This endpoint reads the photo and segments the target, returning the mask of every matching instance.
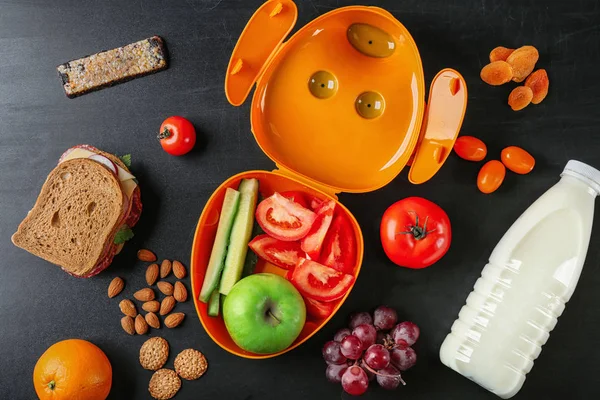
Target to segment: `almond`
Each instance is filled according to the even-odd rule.
[[[188,294],[184,284],[179,281],[175,283],[173,296],[177,302],[185,302],[187,299]]]
[[[144,288],[134,293],[134,298],[140,301],[147,302],[155,299],[155,295],[154,291],[150,288]]]
[[[173,296],[168,296],[163,299],[161,303],[160,310],[160,315],[165,315],[171,312],[175,305],[175,300]]]
[[[172,264],[172,267],[174,275],[179,279],[183,279],[187,275],[187,271],[184,265],[180,262],[176,260],[174,260]]]
[[[186,315],[183,313],[174,313],[169,315],[165,318],[164,323],[167,328],[174,328],[180,325]]]
[[[168,282],[164,281],[159,281],[157,284],[158,289],[164,294],[168,296],[173,295],[174,288],[172,284]]]
[[[149,265],[146,271],[146,276],[145,274],[147,284],[150,286],[155,285],[153,284],[157,281],[159,274],[159,268],[158,264],[152,264],[150,265]]]
[[[158,316],[153,312],[148,312],[145,316],[146,321],[149,326],[156,329],[160,328],[160,322]]]
[[[134,319],[132,317],[128,316],[124,316],[121,320],[121,325],[124,331],[128,333],[130,335],[134,335],[135,333]]]
[[[111,282],[109,285],[108,290],[108,296],[109,298],[113,298],[122,292],[124,285],[125,284],[123,279],[119,277],[115,277]]]
[[[132,301],[128,299],[124,299],[119,303],[119,307],[122,313],[132,318],[136,317],[137,313],[136,307]]]
[[[155,254],[151,251],[147,249],[140,249],[137,253],[137,258],[141,261],[149,262],[153,262],[157,260],[157,258]]]
[[[153,300],[143,303],[142,308],[142,309],[148,312],[158,312],[160,308],[160,304],[158,301],[154,300]]]
[[[166,260],[166,259],[162,261],[160,268],[160,278],[163,279],[168,276],[171,272],[172,268],[172,264],[170,260]]]
[[[142,335],[146,334],[148,331],[148,325],[146,321],[142,315],[138,314],[135,319],[134,326],[135,330],[137,334]]]

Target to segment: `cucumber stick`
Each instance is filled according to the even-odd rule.
[[[257,179],[243,179],[238,188],[240,195],[239,207],[231,231],[228,248],[220,283],[220,293],[224,295],[228,295],[231,289],[241,278],[248,249],[248,244],[251,238],[254,225],[254,216],[256,209],[259,184]]]
[[[223,268],[228,246],[230,235],[239,204],[240,196],[240,192],[230,188],[227,188],[221,212],[216,235],[204,280],[200,294],[199,300],[205,303],[209,300],[213,292],[217,288]]]
[[[212,317],[216,317],[219,316],[220,302],[221,295],[218,289],[215,289],[211,295],[208,304],[208,315]]]

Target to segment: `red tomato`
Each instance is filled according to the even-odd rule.
[[[299,240],[308,234],[316,217],[315,213],[284,197],[277,193],[271,196],[260,203],[257,208],[256,217],[258,223],[264,231],[264,232],[277,239],[285,241],[294,241]]]
[[[191,122],[184,118],[179,116],[173,116],[166,119],[162,124],[158,135],[162,148],[168,153],[172,155],[179,156],[187,153],[194,147],[196,140],[196,132]]]
[[[305,297],[304,300],[305,300],[307,314],[317,319],[323,319],[328,317],[333,311],[335,307],[335,302],[322,302]]]
[[[477,185],[479,189],[482,193],[488,194],[493,192],[499,188],[504,180],[506,171],[504,165],[499,161],[495,160],[491,160],[484,164],[479,173],[477,179]]]
[[[356,263],[356,259],[357,247],[354,232],[349,220],[342,214],[340,213],[335,216],[323,243],[321,255],[319,261],[323,264],[344,273],[352,273]]]
[[[302,239],[301,246],[302,250],[306,252],[312,260],[317,260],[321,252],[322,245],[333,218],[334,211],[336,204],[334,200],[328,200],[323,203],[317,212],[317,216],[309,233]]]
[[[443,257],[449,249],[451,241],[451,228],[448,216],[439,206],[428,200],[417,197],[409,197],[393,204],[384,213],[380,227],[380,236],[385,253],[391,261],[400,266],[417,269],[428,267]]]
[[[292,273],[291,281],[301,293],[305,296],[315,300],[327,302],[339,299],[344,296],[354,281],[354,276],[342,273],[334,269],[304,258],[300,258]]]
[[[255,237],[249,244],[249,247],[262,259],[272,264],[285,269],[289,269],[294,267],[300,257],[305,257],[305,253],[302,250],[299,242],[289,242],[283,241],[273,238],[266,234]]]
[[[282,196],[287,198],[295,202],[303,207],[308,209],[309,205],[304,194],[304,193],[297,191],[288,191],[280,193]]]
[[[535,159],[528,152],[521,148],[515,146],[511,146],[502,150],[501,155],[501,159],[503,164],[510,170],[518,174],[526,174],[530,172],[534,167],[535,163]]]
[[[456,141],[454,145],[454,150],[458,156],[466,160],[471,161],[480,161],[484,159],[487,153],[487,148],[485,144],[479,139],[475,137],[471,136],[460,136]]]
[[[317,211],[321,206],[324,202],[325,201],[315,197],[312,197],[310,200],[310,209],[314,210],[312,211]]]

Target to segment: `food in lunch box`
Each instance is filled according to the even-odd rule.
[[[549,86],[549,79],[547,73],[545,69],[539,69],[531,74],[527,78],[524,85],[532,89],[533,95],[531,102],[534,104],[538,104],[542,102],[548,94]]]
[[[291,281],[298,290],[305,296],[318,301],[330,302],[342,298],[347,292],[354,282],[354,276],[337,270],[314,261],[300,258],[296,266],[291,272]]]
[[[165,151],[169,154],[177,156],[183,155],[192,150],[196,142],[196,132],[194,127],[190,121],[180,116],[172,116],[168,118],[161,124],[159,134],[157,136],[164,151]]]
[[[522,82],[531,74],[539,58],[539,52],[534,46],[526,45],[528,46],[523,46],[517,49],[507,57],[506,61],[511,67],[513,72],[513,76],[512,80],[516,82]]]
[[[257,273],[244,278],[235,284],[225,299],[223,306],[223,317],[227,331],[235,343],[241,348],[247,351],[259,354],[270,354],[279,352],[290,346],[298,336],[304,327],[306,312],[305,304],[299,292],[291,283],[281,276],[269,273]]]
[[[162,37],[153,36],[131,44],[110,50],[101,52],[62,64],[57,67],[59,75],[62,80],[66,97],[73,98],[97,90],[160,71],[168,67],[167,54]]]
[[[533,97],[533,92],[531,88],[526,86],[519,86],[512,90],[508,98],[508,103],[513,111],[518,111],[523,109],[529,105]]]
[[[144,369],[155,371],[163,367],[167,361],[169,354],[169,344],[163,337],[152,337],[143,343],[140,349],[139,356],[139,362]]]
[[[533,156],[523,149],[519,147],[515,146],[509,146],[502,150],[501,155],[501,159],[503,164],[510,170],[518,174],[526,174],[532,171],[535,165],[535,160]]]
[[[278,193],[274,193],[273,195],[262,201],[258,206],[256,212],[257,221],[263,230],[272,237],[284,241],[294,241],[303,239],[310,231],[316,218],[316,213],[283,196]]]
[[[175,370],[180,377],[187,380],[195,380],[200,378],[206,371],[208,366],[206,358],[201,352],[194,349],[185,349],[178,354],[174,361],[174,366]]]
[[[487,148],[484,142],[477,138],[472,136],[460,136],[456,141],[453,148],[456,154],[461,158],[470,161],[482,161],[486,157],[487,153]]]
[[[21,223],[12,238],[14,244],[39,257],[59,266],[69,274],[79,277],[90,277],[96,275],[110,265],[115,255],[119,253],[124,243],[133,236],[131,229],[138,221],[141,211],[140,189],[134,176],[130,173],[126,164],[119,158],[87,145],[80,145],[69,149],[62,155],[56,167],[50,172],[33,208]]]
[[[33,381],[35,392],[40,400],[70,400],[74,399],[97,400],[104,400],[108,397],[112,384],[112,367],[105,353],[97,346],[87,341],[78,339],[69,339],[55,343],[46,350],[38,360],[33,370]]]
[[[337,332],[333,340],[326,343],[322,350],[322,355],[327,364],[326,376],[329,381],[335,383],[341,383],[345,392],[352,395],[360,395],[366,392],[370,381],[376,378],[377,382],[382,388],[392,390],[405,383],[400,374],[416,364],[416,352],[410,347],[417,341],[420,332],[418,327],[413,323],[408,321],[397,323],[398,317],[396,310],[386,306],[379,306],[372,315],[366,312],[362,312],[351,315],[349,326]]]
[[[489,57],[491,63],[495,62],[496,61],[506,61],[506,60],[514,51],[514,49],[507,48],[502,46],[498,46],[491,51]]]
[[[430,201],[420,197],[409,197],[394,203],[384,212],[380,227],[380,235],[383,248],[386,254],[391,261],[400,266],[418,269],[428,267],[442,258],[449,249],[451,242],[451,227],[449,218],[442,208]]]
[[[149,392],[152,397],[157,400],[167,400],[173,398],[177,393],[181,387],[181,381],[176,372],[170,369],[158,369],[152,376],[149,383]]]
[[[504,164],[497,160],[491,160],[483,165],[478,174],[477,181],[477,187],[482,193],[489,194],[497,190],[501,185],[505,177],[506,171]]]

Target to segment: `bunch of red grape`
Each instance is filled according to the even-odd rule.
[[[398,317],[395,310],[386,306],[379,306],[372,315],[366,312],[352,314],[348,328],[343,328],[336,333],[333,340],[326,343],[323,348],[322,353],[327,364],[326,375],[328,380],[335,383],[341,383],[345,392],[352,395],[360,395],[365,393],[371,380],[376,379],[378,384],[383,388],[391,390],[396,388],[401,384],[406,385],[400,374],[415,365],[417,357],[415,351],[410,347],[417,341],[420,331],[417,325],[408,321],[397,323]]]

